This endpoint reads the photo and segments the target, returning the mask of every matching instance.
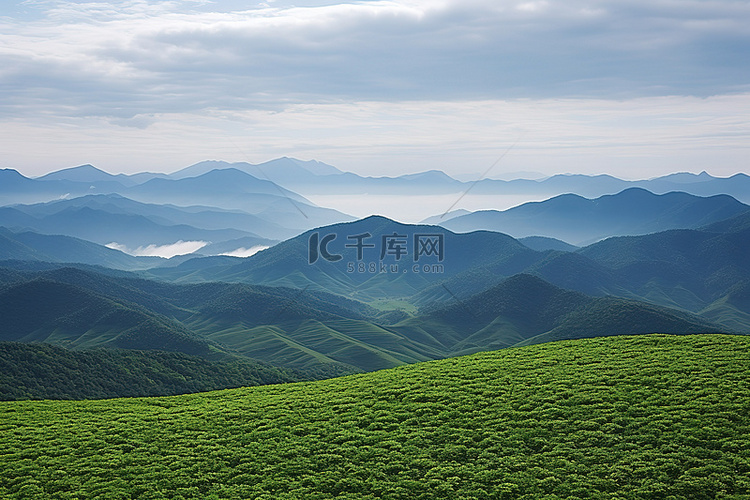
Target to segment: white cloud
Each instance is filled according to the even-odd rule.
[[[750,48],[750,5],[727,1],[706,2],[553,0],[541,1],[385,1],[346,3],[309,7],[271,7],[229,12],[211,12],[191,2],[150,2],[134,0],[117,2],[40,2],[47,17],[34,22],[14,22],[6,19],[0,32],[0,63],[7,113],[36,112],[43,104],[53,114],[128,118],[138,114],[227,109],[278,108],[293,103],[341,100],[460,99],[591,95],[596,96],[650,95],[669,93],[703,95],[748,88],[750,69],[744,60]]]
[[[233,251],[220,254],[220,255],[238,257],[249,257],[259,252],[268,248],[268,246],[257,245],[250,248],[245,248],[243,247],[236,249]]]
[[[48,170],[84,163],[122,171],[173,170],[206,158],[263,161],[282,154],[317,159],[363,172],[392,174],[426,167],[483,171],[510,142],[524,138],[504,162],[509,169],[547,172],[604,168],[699,168],[734,170],[748,162],[747,94],[750,90],[750,3],[727,0],[606,0],[397,0],[342,2],[319,0],[278,0],[263,6],[235,0],[216,2],[123,0],[108,2],[39,0],[24,2],[24,9],[37,9],[34,15],[0,7],[0,147],[5,165]]]
[[[193,253],[207,245],[209,242],[201,241],[186,241],[180,240],[172,244],[140,246],[136,249],[132,249],[115,242],[108,243],[106,247],[118,250],[134,256],[153,256],[166,258]]]
[[[750,94],[704,98],[673,96],[619,100],[597,99],[516,99],[512,100],[368,102],[293,105],[279,112],[253,110],[211,111],[204,114],[158,114],[149,129],[121,128],[102,120],[82,119],[57,125],[45,123],[16,123],[0,128],[0,150],[9,152],[2,157],[7,166],[35,164],[38,170],[26,169],[24,173],[37,175],[68,166],[91,163],[110,172],[173,171],[206,158],[257,163],[284,155],[319,160],[367,175],[394,175],[435,168],[457,175],[466,172],[484,172],[512,143],[518,143],[490,174],[531,169],[549,175],[562,172],[600,173],[607,172],[627,177],[650,176],[680,170],[707,171],[720,176],[746,171],[750,155]]]

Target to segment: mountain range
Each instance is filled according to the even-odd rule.
[[[370,370],[484,350],[555,339],[600,336],[603,326],[607,334],[728,332],[732,329],[696,316],[632,300],[589,297],[578,292],[566,291],[530,275],[514,275],[491,289],[464,300],[413,313],[386,311],[330,293],[286,288],[216,282],[178,285],[130,277],[109,276],[87,270],[65,267],[35,272],[4,269],[0,274],[0,341],[45,342],[76,349],[102,347],[172,351],[211,359],[250,358],[282,366],[301,368],[330,366],[337,370]]]
[[[473,194],[496,195],[520,194],[548,197],[571,193],[590,198],[594,198],[609,194],[615,194],[630,188],[637,187],[659,194],[675,191],[685,192],[699,196],[709,196],[727,194],[745,203],[750,203],[750,176],[741,173],[725,178],[712,176],[705,172],[695,174],[683,172],[649,179],[635,180],[624,180],[608,175],[586,175],[560,174],[538,179],[523,179],[501,180],[489,178],[466,181],[459,181],[438,170],[433,170],[394,177],[369,177],[343,171],[319,161],[303,161],[292,158],[283,157],[259,164],[240,162],[206,161],[194,165],[169,175],[175,178],[206,173],[212,169],[234,168],[262,179],[266,179],[304,195],[345,194],[395,194],[408,195],[462,193],[470,190]]]
[[[541,180],[459,182],[438,171],[390,178],[364,178],[321,163],[282,158],[261,165],[202,162],[172,174],[111,175],[86,165],[29,180],[11,169],[0,172],[0,341],[49,343],[77,350],[95,348],[169,351],[210,361],[258,360],[278,366],[335,374],[372,370],[486,350],[580,337],[651,333],[750,333],[750,207],[726,193],[708,193],[725,181],[708,175],[679,174],[645,181],[655,192],[609,176],[556,176]],[[502,211],[454,211],[423,224],[407,224],[376,215],[358,219],[314,204],[305,196],[342,186],[355,186],[352,192],[387,192],[398,196],[493,189],[510,185],[533,192],[569,188],[569,192]],[[657,188],[678,185],[685,189],[656,194]],[[738,174],[731,185],[741,186],[745,178]],[[173,257],[157,256],[169,249]]]
[[[515,237],[551,237],[579,246],[607,237],[659,231],[668,229],[700,227],[748,208],[743,204],[719,193],[731,193],[744,200],[746,183],[741,173],[727,180],[704,174],[676,174],[646,181],[625,181],[609,176],[560,175],[538,180],[460,182],[437,170],[394,177],[363,177],[320,162],[281,158],[260,164],[204,161],[170,174],[111,175],[88,164],[61,170],[32,180],[11,169],[0,170],[0,225],[18,232],[29,231],[78,237],[140,256],[147,249],[194,241],[190,248],[151,252],[165,257],[185,253],[245,255],[319,226],[355,220],[342,212],[317,206],[303,196],[330,193],[363,194],[362,201],[375,194],[372,203],[388,203],[377,197],[378,193],[389,196],[492,194],[522,196],[552,198],[542,202],[528,203],[502,212],[489,210],[472,213],[462,209],[427,219],[427,224],[439,224],[456,231],[483,229],[507,233]],[[657,197],[633,186],[640,186],[665,195]],[[583,216],[590,223],[583,225],[576,222]]]
[[[673,229],[690,229],[702,227],[750,211],[750,207],[727,195],[716,195],[709,197],[700,197],[682,192],[674,192],[658,195],[641,188],[630,188],[613,195],[607,195],[594,199],[589,199],[573,194],[560,195],[545,201],[528,203],[503,211],[490,210],[461,215],[438,222],[442,226],[454,231],[465,232],[480,230],[487,230],[505,233],[518,238],[534,236],[545,236],[559,239],[574,245],[586,245],[611,236],[648,234]]]

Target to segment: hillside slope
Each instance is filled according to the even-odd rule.
[[[132,349],[155,349],[180,352],[193,355],[210,356],[218,349],[205,339],[198,337],[182,325],[166,317],[134,304],[110,299],[75,285],[39,278],[0,287],[0,341],[57,343],[72,348],[109,347]]]
[[[91,399],[144,396],[165,396],[230,388],[314,379],[312,375],[241,359],[214,361],[181,353],[158,351],[138,351],[115,349],[70,350],[47,344],[26,344],[14,342],[0,342],[0,400],[47,399]]]
[[[655,335],[560,342],[407,366],[385,371],[310,383],[258,387],[175,397],[74,402],[11,402],[0,405],[0,494],[4,498],[136,497],[149,496],[191,498],[348,498],[352,499],[539,498],[743,498],[750,493],[750,338],[734,336],[667,336]]]

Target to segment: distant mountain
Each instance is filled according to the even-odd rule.
[[[64,180],[78,182],[86,182],[91,183],[107,181],[115,183],[119,183],[123,186],[132,185],[136,183],[128,180],[128,176],[122,175],[113,175],[103,171],[89,164],[68,168],[53,172],[35,179],[42,181],[49,181]]]
[[[214,170],[196,177],[188,177],[180,179],[153,179],[123,192],[127,197],[146,203],[170,203],[183,206],[204,205],[228,209],[238,209],[276,223],[284,227],[302,230],[321,225],[350,220],[353,218],[334,210],[318,207],[299,195],[272,182],[258,178],[234,168]]]
[[[57,235],[45,235],[27,231],[16,233],[0,227],[0,260],[10,260],[79,263],[127,270],[144,269],[160,265],[165,260],[157,257],[134,257],[120,251],[77,238]]]
[[[330,165],[316,161],[304,161],[292,158],[284,157],[259,164],[252,164],[245,162],[232,163],[212,160],[201,162],[170,174],[171,179],[180,179],[199,176],[217,169],[236,169],[260,179],[264,179],[284,186],[288,183],[297,184],[318,176],[340,175],[345,173]]]
[[[85,183],[94,183],[100,186],[102,182],[116,183],[122,186],[128,187],[143,183],[154,178],[165,178],[167,174],[144,172],[132,175],[120,174],[114,175],[101,170],[89,164],[63,169],[36,178],[37,180],[46,181],[64,180]],[[117,187],[114,183],[112,187]]]
[[[239,210],[262,221],[261,225],[280,228],[274,232],[265,232],[262,236],[273,238],[288,237],[310,228],[342,221],[352,220],[351,216],[329,209],[319,207],[292,191],[270,181],[256,177],[233,168],[213,170],[198,176],[176,179],[150,174],[139,174],[131,176],[114,176],[88,165],[51,173],[39,179],[28,179],[14,170],[0,170],[0,205],[43,203],[58,200],[65,200],[99,194],[107,195],[118,194],[143,203],[162,204],[169,203],[182,206],[202,205],[223,210]],[[331,173],[330,167],[322,170]]]
[[[225,210],[213,207],[199,206],[190,206],[180,207],[173,205],[138,202],[116,194],[108,195],[90,195],[72,199],[31,205],[16,205],[12,207],[0,207],[0,225],[26,227],[48,232],[47,225],[38,221],[65,211],[76,213],[70,209],[86,208],[119,216],[136,216],[148,218],[150,223],[177,234],[172,236],[172,243],[180,239],[185,240],[194,239],[185,231],[214,230],[234,230],[234,238],[240,237],[238,232],[244,232],[247,236],[263,237],[274,240],[287,238],[296,235],[298,231],[283,227],[273,222],[248,213],[236,210]],[[107,230],[115,233],[128,229],[112,222]],[[197,239],[221,242],[213,237],[204,236]],[[114,236],[109,240],[125,243],[124,239]],[[145,239],[146,244],[157,243],[149,239]]]
[[[435,170],[393,177],[365,177],[349,172],[343,172],[332,166],[316,161],[303,161],[291,158],[284,157],[256,165],[243,162],[231,163],[220,161],[204,161],[171,174],[171,178],[180,179],[202,175],[214,169],[236,169],[261,179],[265,179],[295,191],[307,194],[403,194],[430,193],[434,191],[441,193],[459,192],[463,188],[464,184],[452,178],[443,172]]]
[[[427,218],[422,221],[421,220],[421,224],[434,225],[439,225],[443,222],[460,216],[471,214],[472,212],[468,210],[462,209],[458,209],[446,213],[433,216]]]
[[[727,194],[744,203],[750,203],[750,176],[743,174],[736,174],[730,177],[714,177],[704,172],[700,174],[680,173],[651,179],[628,181],[607,175],[560,174],[538,180],[522,179],[506,180],[484,179],[472,184],[472,194],[497,195],[510,194],[514,195],[545,196],[551,197],[566,194],[575,194],[589,198],[594,198],[617,193],[629,188],[642,188],[657,194],[663,194],[675,191],[680,191],[704,197],[722,194]]]
[[[750,177],[742,172],[729,177],[714,177],[704,172],[697,175],[688,173],[657,178],[645,181],[633,181],[636,185],[657,193],[665,193],[671,191],[683,191],[700,196],[710,196],[718,194],[727,194],[744,203],[750,203]]]
[[[185,225],[164,225],[156,223],[144,216],[127,214],[116,214],[87,207],[76,208],[71,207],[34,222],[30,229],[49,234],[62,234],[72,236],[103,245],[114,242],[132,248],[143,247],[151,245],[162,245],[173,244],[178,241],[224,241],[252,235],[235,229],[200,229]],[[259,244],[271,242],[254,235]]]
[[[689,304],[693,302],[698,305],[705,301],[713,301],[739,282],[750,278],[750,254],[746,250],[750,244],[750,230],[721,234],[689,230],[675,230],[645,236],[612,238],[579,250],[580,254],[617,272],[620,276],[620,286],[624,286],[642,296],[646,295],[648,288],[659,287],[653,292],[663,294],[668,290],[677,295],[673,299],[686,309],[694,309]]]
[[[519,238],[519,241],[528,247],[534,250],[539,251],[555,250],[569,252],[576,251],[579,247],[567,243],[563,241],[552,238],[540,236],[528,236],[530,237]]]
[[[446,228],[460,232],[487,230],[502,232],[518,238],[533,236],[548,236],[578,245],[586,244],[612,236],[646,234],[673,229],[696,228],[750,211],[750,207],[726,195],[718,195],[705,198],[679,192],[656,195],[641,188],[629,188],[615,195],[607,195],[592,200],[571,194],[561,195],[542,202],[531,202],[503,211],[481,211],[456,217],[441,223]]]
[[[477,266],[493,264],[496,271],[508,275],[515,274],[543,256],[504,234],[485,232],[458,235],[437,226],[414,225],[402,224],[380,216],[373,216],[355,222],[337,224],[309,231],[261,252],[239,263],[228,262],[215,266],[210,262],[201,270],[196,270],[191,262],[167,269],[154,269],[149,273],[160,278],[178,280],[218,280],[304,288],[334,292],[352,298],[366,300],[388,297],[408,297],[429,285]],[[336,257],[325,258],[325,251]]]
[[[15,170],[11,169],[0,169],[0,206],[18,203],[33,203],[91,193],[91,185],[66,180],[44,181],[39,181],[25,177]]]
[[[490,289],[464,300],[455,300],[451,304],[417,317],[408,319],[393,326],[394,330],[411,339],[429,343],[435,342],[455,354],[556,340],[615,335],[652,333],[656,332],[675,333],[723,332],[727,329],[697,316],[639,302],[612,298],[593,298],[580,293],[560,289],[534,276],[521,274],[509,278]]]

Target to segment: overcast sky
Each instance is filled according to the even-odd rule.
[[[345,2],[317,0],[247,2],[235,0],[107,1],[10,0],[0,3],[0,167],[16,168],[29,177],[88,162],[108,172],[172,171],[205,159],[259,162],[282,156],[315,159],[365,175],[394,175],[435,168],[466,179],[480,174],[507,152],[489,176],[496,177],[522,171],[545,173],[610,173],[631,179],[678,171],[708,171],[716,176],[750,171],[750,2],[722,0],[408,0]]]

